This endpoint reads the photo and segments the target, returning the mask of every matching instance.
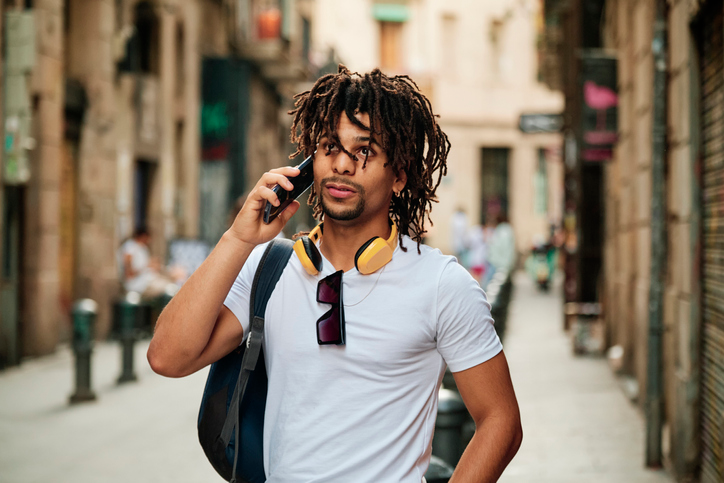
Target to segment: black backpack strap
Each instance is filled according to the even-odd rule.
[[[242,399],[251,373],[256,366],[261,351],[264,329],[264,315],[268,301],[293,251],[293,243],[286,239],[278,238],[271,241],[263,254],[255,275],[251,289],[250,298],[250,320],[249,333],[246,340],[246,349],[243,356],[239,376],[221,434],[221,438],[225,446],[228,446],[233,430],[235,435],[235,444],[231,483],[236,482],[236,469],[240,444],[239,439],[239,407]]]

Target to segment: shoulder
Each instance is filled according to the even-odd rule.
[[[402,246],[408,250],[404,251],[398,246],[395,256],[399,261],[399,265],[400,269],[420,274],[426,280],[433,280],[441,282],[450,277],[456,280],[469,275],[466,269],[459,264],[454,256],[444,254],[437,248],[422,244],[419,253],[417,243],[409,237],[404,236]]]
[[[249,269],[255,272],[259,265],[264,254],[269,246],[271,242],[267,242],[256,246],[252,251],[247,260],[244,267]]]
[[[138,250],[138,246],[137,248],[138,243],[134,240],[132,238],[127,240],[122,243],[120,248],[122,252],[127,253],[129,253],[134,252]]]

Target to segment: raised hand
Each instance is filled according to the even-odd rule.
[[[283,167],[270,170],[263,175],[249,194],[245,202],[227,233],[239,241],[255,246],[266,242],[277,236],[284,226],[300,207],[299,202],[294,201],[275,219],[268,225],[263,223],[263,213],[267,200],[275,206],[279,206],[279,201],[272,189],[276,184],[289,191],[293,189],[293,185],[289,179],[299,175],[299,169],[295,167]]]

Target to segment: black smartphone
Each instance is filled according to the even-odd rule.
[[[301,170],[297,176],[288,178],[295,187],[289,191],[277,184],[272,189],[276,194],[280,202],[279,206],[274,206],[267,200],[264,211],[263,220],[265,224],[271,223],[292,201],[296,199],[312,186],[314,180],[313,169],[313,155],[305,159],[302,163],[296,167]]]

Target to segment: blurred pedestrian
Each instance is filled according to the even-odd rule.
[[[489,267],[484,278],[485,280],[482,286],[485,287],[496,271],[504,271],[509,272],[513,270],[516,262],[516,254],[515,237],[513,229],[509,222],[505,212],[502,211],[497,214],[495,227],[490,238],[487,255]]]
[[[310,196],[314,213],[324,221],[300,242],[267,305],[264,344],[268,375],[268,391],[264,424],[264,463],[267,482],[298,481],[338,482],[386,481],[420,483],[429,463],[439,385],[447,364],[478,428],[456,468],[456,474],[471,481],[495,481],[516,452],[522,437],[518,407],[508,369],[483,290],[453,258],[421,243],[425,223],[445,168],[450,145],[427,100],[407,76],[389,77],[377,70],[362,76],[340,66],[339,73],[322,76],[309,91],[299,94],[293,114],[292,137],[302,155],[314,155],[314,182]],[[234,222],[199,270],[192,275],[160,317],[147,355],[155,372],[170,376],[183,376],[194,372],[226,355],[240,344],[249,327],[249,299],[252,280],[265,247],[298,209],[296,201],[267,226],[262,220],[265,203],[279,203],[271,188],[276,184],[291,191],[290,179],[300,172],[288,166],[265,173],[257,183]]]
[[[465,266],[467,266],[464,260],[467,252],[467,238],[469,226],[468,218],[464,208],[459,206],[456,210],[452,217],[451,224],[451,243],[454,255],[459,259],[457,260]]]
[[[168,290],[169,285],[175,284],[171,276],[165,273],[159,259],[150,255],[150,245],[151,235],[147,228],[141,226],[136,229],[131,237],[121,244],[118,251],[118,262],[121,272],[121,277],[123,288],[126,292],[137,292],[145,299],[152,299],[160,296]]]
[[[487,247],[484,229],[481,225],[473,225],[468,231],[466,235],[467,257],[468,268],[474,279],[480,283],[484,280],[484,276],[488,264],[487,259]]]

